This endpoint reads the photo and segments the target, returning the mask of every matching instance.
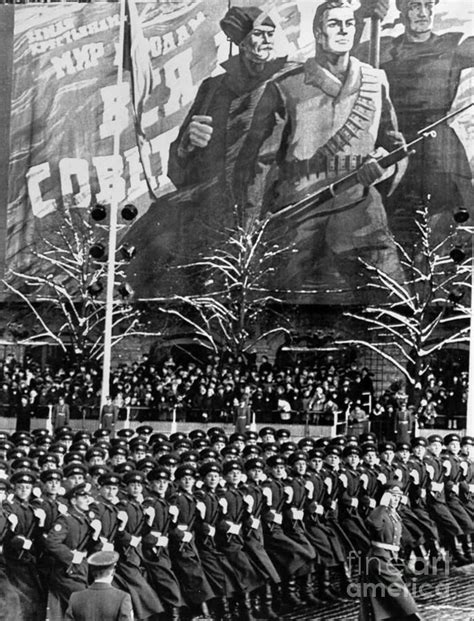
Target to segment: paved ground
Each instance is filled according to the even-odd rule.
[[[412,587],[412,591],[419,606],[423,621],[474,621],[474,564],[463,568],[452,569],[447,576],[441,576],[426,578],[422,578]],[[338,602],[334,604],[318,608],[300,607],[290,614],[284,615],[282,619],[305,621],[358,621],[358,599],[345,602]]]

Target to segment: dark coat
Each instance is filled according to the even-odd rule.
[[[95,582],[83,592],[72,593],[66,613],[65,621],[130,621],[133,619],[132,612],[132,605],[130,595],[105,583]]]
[[[91,542],[91,530],[89,522],[85,515],[70,508],[69,514],[59,516],[51,529],[44,537],[44,548],[49,559],[50,577],[49,581],[50,601],[50,616],[51,620],[62,619],[68,604],[69,598],[72,593],[86,589],[88,577],[88,568],[85,554],[81,563],[73,564],[73,551],[89,552]]]
[[[115,546],[120,555],[114,579],[114,585],[130,594],[132,601],[135,619],[145,619],[163,612],[163,607],[160,600],[152,587],[148,582],[142,572],[141,551],[142,547],[141,542],[142,537],[148,530],[144,509],[137,500],[128,497],[120,501],[117,505],[118,512],[126,512],[127,520],[124,530],[118,529],[115,541]]]
[[[412,619],[417,619],[417,607],[403,579],[402,575],[396,566],[397,554],[396,549],[400,544],[402,528],[400,516],[395,512],[390,511],[386,506],[380,506],[374,509],[366,521],[373,543],[369,553],[362,583],[362,592],[360,621],[400,620],[413,615]],[[386,546],[393,546],[393,550],[379,547],[376,543]]]
[[[172,567],[168,545],[168,538],[171,519],[170,506],[167,500],[151,492],[144,502],[144,510],[151,510],[152,519],[150,531],[142,539],[142,552],[148,579],[159,595],[161,600],[165,606],[177,608],[183,606],[183,600],[177,578]]]
[[[20,604],[23,621],[40,621],[45,618],[46,606],[46,597],[39,578],[36,566],[39,550],[37,543],[39,533],[38,522],[33,512],[33,506],[28,502],[22,502],[16,498],[10,501],[5,501],[4,508],[7,514],[10,527],[5,533],[4,542],[4,554],[7,576],[12,586],[16,589],[20,596]],[[32,541],[32,546],[28,551],[24,546],[25,539]]]

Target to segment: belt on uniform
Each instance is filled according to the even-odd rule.
[[[371,545],[378,548],[385,550],[396,552],[400,551],[400,546],[381,542],[371,541]]]

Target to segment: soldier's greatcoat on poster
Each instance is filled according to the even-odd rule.
[[[379,147],[389,152],[400,145],[397,122],[389,96],[385,74],[351,57],[344,81],[310,58],[303,66],[278,81],[285,102],[286,120],[278,155],[281,162],[278,182],[267,196],[267,206],[274,211],[330,184],[354,171]],[[287,227],[288,240],[294,243],[298,252],[293,253],[284,268],[283,282],[292,283],[293,288],[319,292],[318,303],[324,298],[324,292],[331,291],[333,302],[341,291],[354,290],[364,283],[360,259],[379,266],[395,278],[402,277],[396,250],[390,234],[380,191],[375,187],[365,188],[358,184],[318,207],[307,211],[299,220],[288,214]],[[388,174],[396,173],[392,168]]]

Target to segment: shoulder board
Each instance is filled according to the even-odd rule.
[[[293,61],[288,61],[286,65],[279,71],[272,76],[269,81],[273,81],[278,82],[289,77],[300,74],[304,72],[304,64]]]

